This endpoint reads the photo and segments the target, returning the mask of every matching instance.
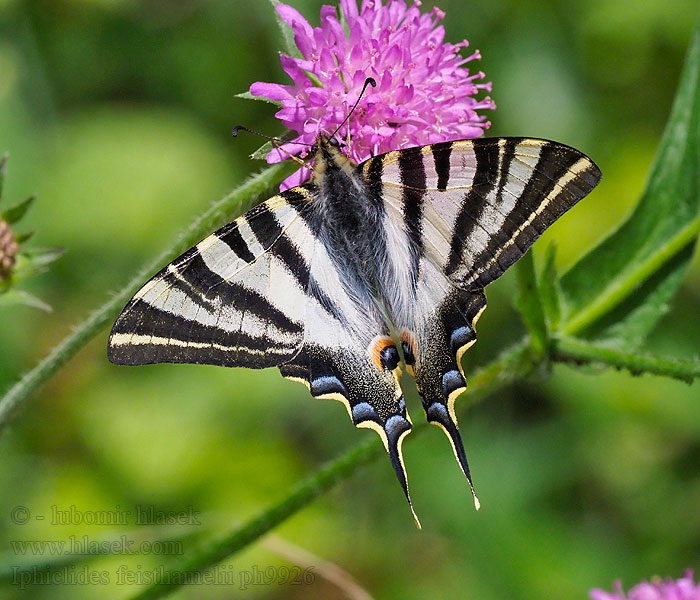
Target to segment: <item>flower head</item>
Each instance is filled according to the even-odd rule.
[[[376,79],[377,87],[368,89],[348,121],[337,133],[341,140],[351,139],[345,152],[358,163],[374,155],[400,148],[452,140],[477,138],[490,125],[485,116],[477,114],[477,110],[496,108],[491,99],[474,97],[482,90],[491,91],[491,83],[483,83],[483,72],[471,73],[465,64],[480,58],[478,50],[467,57],[460,56],[460,49],[469,45],[466,40],[454,45],[444,41],[444,28],[438,24],[445,14],[435,7],[430,13],[421,14],[417,0],[410,8],[401,0],[363,0],[359,11],[355,0],[340,0],[340,10],[348,31],[347,36],[333,6],[323,6],[321,10],[321,26],[314,29],[295,8],[283,4],[278,7],[279,16],[291,27],[302,58],[281,55],[281,65],[293,81],[292,85],[256,82],[250,88],[251,94],[280,102],[283,107],[276,115],[288,129],[296,131],[298,136],[266,156],[271,164],[286,159],[288,153],[305,155],[320,133],[332,133],[347,116],[368,77]],[[282,190],[301,183],[311,175],[309,169],[302,169],[283,182]]]
[[[614,593],[609,593],[599,589],[592,589],[589,596],[593,600],[700,600],[700,584],[693,583],[693,572],[689,570],[678,580],[654,578],[649,582],[642,582],[633,587],[625,596],[625,594],[619,581],[614,584]]]
[[[51,310],[50,306],[26,292],[14,289],[14,284],[24,277],[45,270],[46,266],[60,256],[63,250],[54,248],[25,248],[22,243],[31,237],[31,233],[16,234],[14,227],[23,217],[33,202],[34,197],[30,197],[25,200],[7,208],[0,207],[0,309],[3,305],[16,304],[23,304],[47,310]],[[0,158],[0,200],[2,200],[3,186],[6,174],[7,155],[3,154]]]

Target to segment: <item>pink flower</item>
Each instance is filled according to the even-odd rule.
[[[626,596],[619,581],[614,584],[614,593],[609,593],[599,589],[592,589],[589,596],[593,600],[700,600],[700,584],[694,584],[692,571],[688,570],[683,578],[676,580],[669,579],[663,580],[655,578],[650,582],[642,582],[634,586]]]
[[[378,87],[368,89],[347,123],[338,133],[340,140],[352,139],[346,153],[358,163],[374,155],[400,148],[452,140],[478,138],[490,124],[477,110],[496,108],[491,98],[474,98],[482,90],[491,91],[491,84],[481,82],[485,75],[481,72],[471,74],[466,64],[481,57],[478,51],[465,58],[458,51],[469,44],[466,40],[455,45],[444,42],[444,28],[437,24],[445,15],[437,8],[426,14],[421,14],[418,0],[409,8],[403,0],[363,0],[359,11],[355,0],[340,0],[340,6],[349,34],[345,33],[333,6],[321,7],[321,26],[314,29],[299,12],[290,6],[280,5],[277,10],[282,19],[292,27],[296,44],[303,58],[281,55],[281,65],[293,81],[292,85],[257,82],[250,87],[250,94],[281,102],[282,108],[276,115],[288,129],[297,131],[298,137],[269,153],[266,158],[270,164],[289,158],[286,153],[305,155],[320,133],[331,134],[346,116],[358,97],[366,78],[373,77]],[[282,190],[307,180],[311,170],[303,168],[282,183]]]

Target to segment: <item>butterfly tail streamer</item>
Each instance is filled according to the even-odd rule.
[[[412,429],[412,424],[408,419],[399,415],[395,415],[387,420],[384,426],[386,448],[392,465],[395,471],[398,480],[403,490],[418,529],[422,528],[421,524],[417,516],[412,503],[408,487],[407,475],[403,459],[402,448],[402,442],[405,437]]]
[[[476,510],[480,509],[480,502],[475,492],[466,455],[457,422],[452,418],[444,404],[437,402],[433,402],[426,410],[426,415],[428,422],[439,427],[444,431],[451,443],[455,457],[467,479],[473,497]]]

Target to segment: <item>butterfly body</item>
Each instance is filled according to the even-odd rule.
[[[471,479],[454,409],[455,398],[466,388],[460,357],[476,340],[476,322],[486,306],[484,288],[519,258],[549,225],[590,191],[600,180],[600,172],[593,162],[577,150],[554,142],[523,138],[490,138],[444,143],[395,151],[355,165],[332,141],[322,135],[317,144],[313,177],[307,184],[282,192],[220,229],[156,274],[135,296],[116,321],[109,342],[109,358],[115,363],[187,362],[260,368],[277,365],[284,376],[305,383],[314,397],[341,400],[355,425],[374,429],[380,435],[405,494],[410,501],[401,451],[402,441],[412,427],[399,383],[401,354],[408,370],[414,375],[428,421],[442,427],[471,486]]]
[[[381,297],[385,286],[385,270],[389,261],[384,230],[382,226],[383,207],[381,200],[372,194],[356,165],[323,136],[317,145],[316,163],[323,166],[315,171],[313,179],[307,188],[310,198],[310,204],[304,216],[325,247],[340,276],[346,293],[353,295],[363,304],[372,305]]]

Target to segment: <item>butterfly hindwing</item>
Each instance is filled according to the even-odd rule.
[[[303,340],[303,315],[309,267],[306,263],[313,239],[303,234],[300,212],[304,210],[304,197],[293,203],[281,196],[275,196],[211,235],[168,265],[145,284],[124,309],[114,325],[109,341],[109,359],[118,364],[143,364],[159,362],[193,363],[260,368],[279,364],[295,355]]]

